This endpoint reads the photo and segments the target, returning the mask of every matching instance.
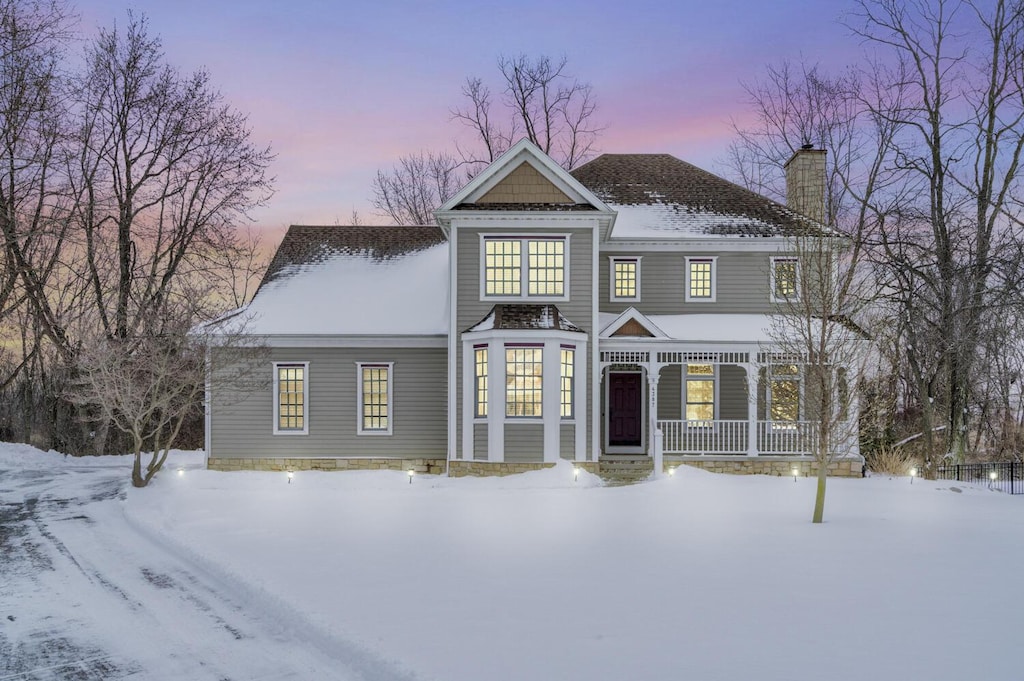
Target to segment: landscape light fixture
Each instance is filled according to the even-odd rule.
[[[916,467],[910,469],[910,475],[911,485],[913,482],[913,478],[917,475],[917,471]]]
[[[294,476],[294,472],[292,471],[288,471],[287,474],[288,482],[290,485]]]
[[[673,477],[675,472],[675,467],[670,467],[668,470],[668,475],[671,477]]]
[[[410,486],[412,484],[413,478],[415,474],[415,472],[413,469],[409,469],[407,473]]]
[[[180,466],[177,470],[177,473],[179,476],[183,476],[184,474],[184,468],[180,468]]]
[[[580,469],[579,467],[574,467],[574,482],[579,480],[578,479]]]
[[[794,482],[796,482],[799,474],[799,472],[798,468],[794,467],[793,466],[792,473],[794,478]]]
[[[993,483],[997,480],[998,476],[997,472],[994,470],[989,473],[989,477],[990,481],[989,488],[991,489]]]

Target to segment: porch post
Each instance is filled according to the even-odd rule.
[[[750,362],[743,365],[746,371],[747,377],[748,417],[748,439],[747,456],[755,457],[759,455],[758,446],[758,421],[757,417],[758,395],[758,374],[759,368],[756,363]]]
[[[649,390],[648,421],[647,446],[648,455],[654,458],[655,454],[655,433],[657,428],[658,398],[657,389],[660,376],[661,364],[649,363],[647,374]]]

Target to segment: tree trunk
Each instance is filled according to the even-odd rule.
[[[822,523],[825,500],[828,467],[826,463],[819,462],[819,467],[817,477],[817,488],[812,523]]]

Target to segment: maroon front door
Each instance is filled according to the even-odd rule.
[[[641,446],[642,430],[642,390],[640,373],[610,373],[608,378],[609,382],[608,405],[609,414],[608,439],[608,446],[630,446],[637,447]]]

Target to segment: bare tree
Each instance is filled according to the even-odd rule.
[[[135,337],[173,296],[178,282],[205,275],[215,263],[212,256],[242,246],[234,232],[235,225],[248,219],[248,211],[269,198],[272,181],[266,173],[272,157],[268,149],[253,145],[245,116],[223,103],[221,95],[211,88],[205,71],[183,76],[164,62],[159,39],[149,36],[146,20],[130,15],[126,30],[103,30],[89,52],[90,64],[78,90],[77,153],[72,173],[76,202],[75,217],[84,237],[85,276],[100,327],[109,338]],[[236,282],[225,281],[223,295],[232,297]]]
[[[503,56],[498,59],[500,93],[496,99],[491,88],[479,77],[468,77],[462,89],[464,104],[451,110],[452,119],[461,123],[469,133],[469,141],[455,140],[456,154],[421,152],[404,156],[390,171],[379,171],[373,182],[373,204],[380,214],[398,224],[433,224],[433,211],[482,168],[492,162],[520,138],[527,138],[568,170],[591,158],[602,128],[596,121],[597,104],[591,85],[569,74],[567,57],[556,60],[543,56],[533,59],[521,53],[513,57]]]

